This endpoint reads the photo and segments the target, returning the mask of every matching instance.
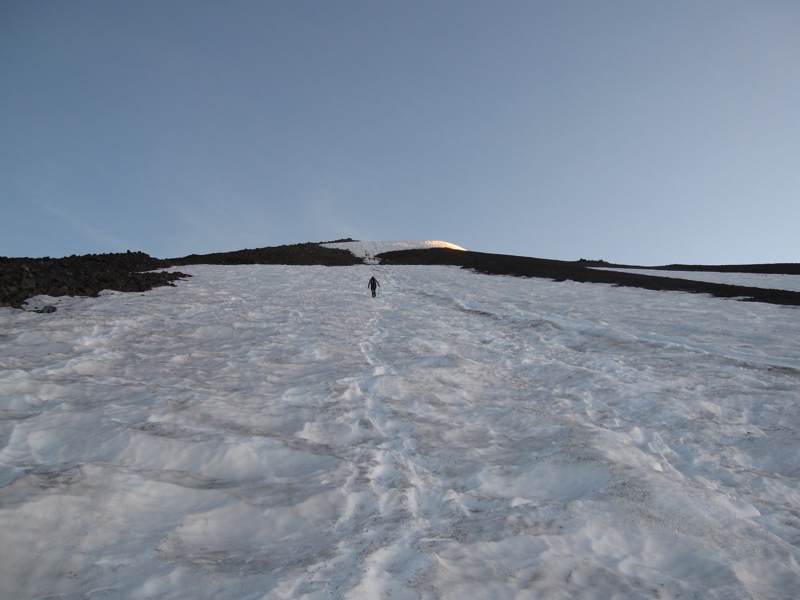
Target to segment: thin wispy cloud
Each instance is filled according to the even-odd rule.
[[[799,3],[479,3],[383,2],[366,9],[359,3],[229,3],[168,1],[154,3],[52,3],[45,12],[37,2],[6,3],[0,25],[0,167],[3,251],[19,255],[76,247],[99,252],[117,250],[121,239],[156,256],[308,241],[318,238],[451,239],[466,247],[502,253],[565,259],[600,257],[619,263],[726,262],[783,262],[800,260],[797,245],[800,133],[798,118],[800,39],[792,25],[800,22]],[[36,196],[67,215],[36,223],[15,198],[44,173],[50,189]]]
[[[35,205],[42,211],[56,218],[59,223],[78,235],[89,239],[95,242],[100,246],[109,249],[106,251],[119,252],[136,247],[129,241],[99,230],[95,227],[91,225],[85,220],[69,212],[38,199],[28,196],[28,200]]]

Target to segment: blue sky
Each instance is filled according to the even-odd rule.
[[[160,258],[347,237],[365,240],[445,240],[472,250],[571,260],[586,258],[633,264],[800,262],[800,2],[481,1],[148,1],[0,1],[0,256],[47,256],[140,250]]]

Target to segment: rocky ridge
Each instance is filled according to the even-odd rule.
[[[169,259],[159,259],[142,252],[134,252],[73,256],[61,258],[12,258],[0,257],[0,306],[21,308],[27,299],[37,295],[62,296],[97,296],[103,289],[127,292],[143,292],[159,286],[172,285],[174,281],[190,276],[178,271],[167,272],[159,269],[196,264],[215,264],[224,265],[247,264],[323,265],[334,266],[362,264],[362,260],[346,250],[326,248],[314,243],[299,244],[198,255]]]
[[[347,249],[328,246],[356,241],[348,238],[331,242],[306,243],[164,259],[155,258],[141,252],[74,256],[62,258],[0,258],[0,306],[22,308],[25,300],[37,295],[60,296],[96,296],[102,291],[142,292],[190,276],[178,271],[167,271],[163,269],[198,264],[234,265],[241,264],[270,264],[342,266],[364,264],[366,260]],[[628,265],[615,265],[602,261],[562,261],[457,250],[449,248],[428,248],[386,252],[370,259],[385,265],[453,265],[487,274],[546,278],[554,280],[599,283],[656,290],[667,290],[709,294],[718,297],[785,305],[800,306],[800,293],[789,291],[719,284],[598,269],[593,267],[632,267]],[[762,273],[800,274],[800,264],[789,263],[773,265],[731,265],[711,267],[680,265],[680,270]],[[650,269],[676,269],[676,265]]]
[[[652,276],[599,269],[594,267],[607,267],[633,268],[629,265],[616,265],[602,261],[581,260],[573,262],[476,252],[466,252],[443,248],[421,250],[403,250],[381,254],[376,257],[381,264],[434,265],[452,265],[486,274],[546,278],[558,281],[570,281],[608,284],[625,287],[634,287],[662,291],[677,291],[709,294],[717,297],[800,307],[800,292],[729,285],[682,279]],[[770,265],[732,265],[723,267],[681,266],[682,270],[751,273],[800,274],[800,265],[792,263]],[[665,267],[649,267],[653,270],[676,269],[676,264]],[[639,269],[648,267],[633,267]]]

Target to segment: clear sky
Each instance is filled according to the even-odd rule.
[[[348,237],[366,240],[445,240],[472,250],[571,260],[586,258],[633,264],[800,262],[800,1],[489,1],[165,0],[75,1],[0,0],[0,256],[47,256],[141,250],[159,258]]]

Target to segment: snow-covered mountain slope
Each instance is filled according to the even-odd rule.
[[[458,250],[465,250],[464,248],[444,241],[385,241],[371,242],[360,241],[356,242],[338,242],[325,244],[321,244],[322,246],[349,250],[355,255],[371,263],[376,263],[377,261],[374,257],[381,253],[386,252],[401,250],[436,248],[448,248]]]
[[[789,599],[800,589],[800,410],[800,321],[797,308],[602,285],[479,275],[453,267],[300,267],[254,265],[185,267],[193,278],[143,294],[110,293],[94,299],[41,299],[60,307],[50,316],[0,308],[0,587],[3,598],[320,599],[674,598]],[[372,274],[382,283],[376,300],[365,287]]]
[[[598,268],[598,270],[614,271],[660,277],[667,277],[722,284],[771,289],[776,289],[800,292],[800,275],[777,274],[739,273],[725,273],[709,271],[674,271],[650,269],[620,268]]]

